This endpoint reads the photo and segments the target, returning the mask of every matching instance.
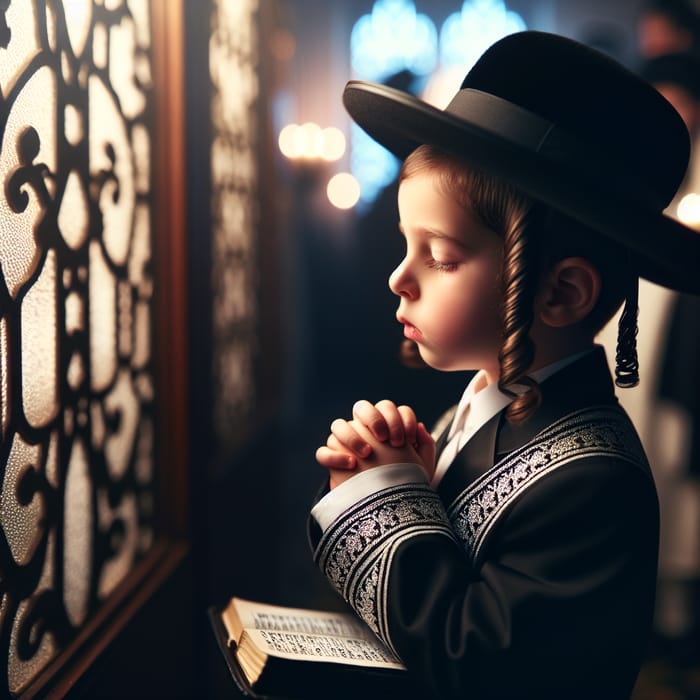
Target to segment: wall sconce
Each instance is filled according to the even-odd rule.
[[[292,160],[302,159],[307,160],[320,160],[328,162],[338,161],[344,154],[346,149],[346,141],[343,132],[335,127],[321,128],[318,124],[310,122],[301,125],[295,124],[289,124],[281,130],[278,140],[279,148],[283,155]]]
[[[336,162],[342,158],[346,149],[346,140],[342,131],[336,127],[323,128],[312,121],[302,124],[289,124],[280,131],[278,142],[281,153],[290,160],[311,163]],[[360,197],[360,186],[358,180],[349,173],[337,173],[331,177],[326,186],[326,194],[330,203],[335,207],[341,209],[350,209],[356,205]]]

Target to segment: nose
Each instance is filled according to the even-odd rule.
[[[407,258],[404,258],[401,263],[397,266],[391,274],[388,281],[389,287],[394,294],[410,299],[415,299],[418,295],[418,287],[414,276],[411,271]]]

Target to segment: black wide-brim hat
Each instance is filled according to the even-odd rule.
[[[689,134],[677,111],[649,84],[604,54],[569,39],[544,32],[527,31],[507,36],[489,48],[469,72],[449,105],[443,111],[409,94],[380,84],[353,80],[346,85],[343,100],[350,116],[371,136],[402,160],[420,144],[430,144],[461,157],[471,166],[509,182],[529,196],[551,206],[625,246],[638,273],[656,283],[682,291],[700,293],[700,234],[662,213],[684,179],[690,152]]]

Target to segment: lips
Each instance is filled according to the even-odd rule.
[[[404,327],[404,336],[409,339],[418,342],[422,339],[422,334],[420,330],[409,322],[404,318],[397,315],[397,319]]]

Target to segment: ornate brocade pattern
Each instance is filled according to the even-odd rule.
[[[626,415],[620,410],[608,407],[599,407],[571,414],[551,426],[489,470],[458,497],[446,512],[438,495],[427,485],[414,483],[388,488],[363,500],[347,511],[326,530],[315,552],[315,560],[326,577],[369,626],[396,653],[390,639],[387,622],[387,578],[395,552],[404,541],[423,534],[444,535],[463,547],[472,562],[476,562],[495,523],[524,491],[557,468],[586,457],[603,456],[626,461],[647,472],[649,468],[639,440]]]
[[[630,462],[647,471],[648,464],[639,440],[627,417],[622,411],[608,407],[601,407],[578,412],[565,417],[542,432],[521,448],[510,454],[475,481],[449,506],[448,513],[453,530],[463,545],[472,562],[477,562],[491,529],[505,511],[523,492],[552,471],[574,461],[584,458],[605,456]]]
[[[316,550],[315,558],[320,568],[333,585],[352,606],[373,631],[379,635],[391,646],[386,623],[385,581],[395,551],[402,540],[421,533],[442,534],[454,540],[444,508],[437,494],[426,485],[413,483],[388,488],[358,503],[327,529]]]

